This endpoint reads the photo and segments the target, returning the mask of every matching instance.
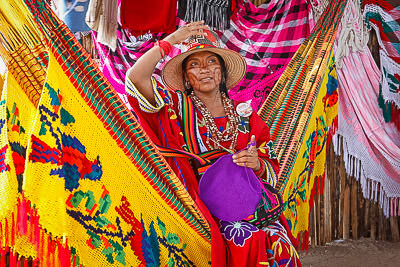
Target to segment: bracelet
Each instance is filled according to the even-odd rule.
[[[156,42],[158,43],[157,44],[159,48],[160,52],[160,53],[163,59],[166,56],[164,55],[168,55],[172,47],[172,46],[168,41],[160,40]]]
[[[265,170],[265,165],[263,161],[259,158],[258,159],[260,163],[260,167],[258,171],[254,171],[255,175],[259,177],[262,176]]]

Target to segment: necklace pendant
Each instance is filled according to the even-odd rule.
[[[251,106],[251,100],[244,102],[237,105],[236,110],[239,116],[244,117],[248,117],[252,114],[253,110]]]

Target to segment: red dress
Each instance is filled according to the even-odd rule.
[[[200,199],[198,192],[198,181],[193,167],[187,158],[177,157],[167,157],[167,161],[184,184],[189,193],[198,205],[211,226],[212,246],[212,266],[267,266],[301,266],[295,247],[298,241],[293,237],[283,215],[276,221],[267,227],[260,230],[256,227],[244,221],[230,222],[221,221],[212,216]],[[186,151],[199,155],[212,149],[206,144],[207,130],[203,122],[203,116],[194,106],[191,100],[183,93],[168,90],[152,80],[155,94],[156,106],[151,105],[137,90],[129,79],[126,79],[126,90],[129,96],[128,98],[141,125],[154,143],[160,147]],[[269,130],[267,126],[254,111],[248,118],[239,116],[238,127],[239,132],[235,149],[237,151],[247,147],[252,135],[256,135],[257,147],[262,147],[257,151],[266,168],[263,179],[274,186],[276,182],[279,165],[271,145]],[[227,117],[214,118],[217,128],[223,133],[229,124]],[[229,149],[230,141],[220,144]],[[202,173],[200,167],[197,173]]]

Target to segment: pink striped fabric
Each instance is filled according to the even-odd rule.
[[[220,33],[219,32],[223,46],[238,52],[244,56],[248,65],[247,73],[244,80],[235,88],[230,93],[233,98],[242,101],[253,99],[252,104],[254,109],[258,109],[267,97],[275,82],[280,76],[294,54],[305,38],[308,37],[314,25],[313,19],[309,11],[309,7],[306,0],[282,0],[268,1],[256,8],[249,0],[243,0],[238,2],[238,12],[232,16],[230,28]]]
[[[376,100],[379,93],[379,84],[380,72],[367,48],[363,53],[351,53],[343,59],[343,67],[337,71],[340,88],[337,138],[334,137],[336,153],[340,152],[338,136],[343,136],[343,146],[346,171],[361,181],[364,196],[375,200],[379,202],[387,216],[391,213],[398,216],[398,211],[395,207],[395,203],[399,203],[400,195],[400,134],[393,123],[386,123]]]

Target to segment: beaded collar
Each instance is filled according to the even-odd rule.
[[[199,110],[203,117],[205,126],[207,130],[206,141],[208,148],[212,150],[217,149],[227,149],[221,145],[221,142],[231,141],[229,148],[233,152],[236,145],[238,134],[238,116],[234,110],[232,100],[227,97],[225,93],[221,93],[222,101],[225,113],[227,116],[229,123],[229,127],[223,132],[220,131],[216,125],[215,121],[205,104],[192,92],[189,96],[192,100],[197,109]],[[212,140],[213,144],[210,143]]]

